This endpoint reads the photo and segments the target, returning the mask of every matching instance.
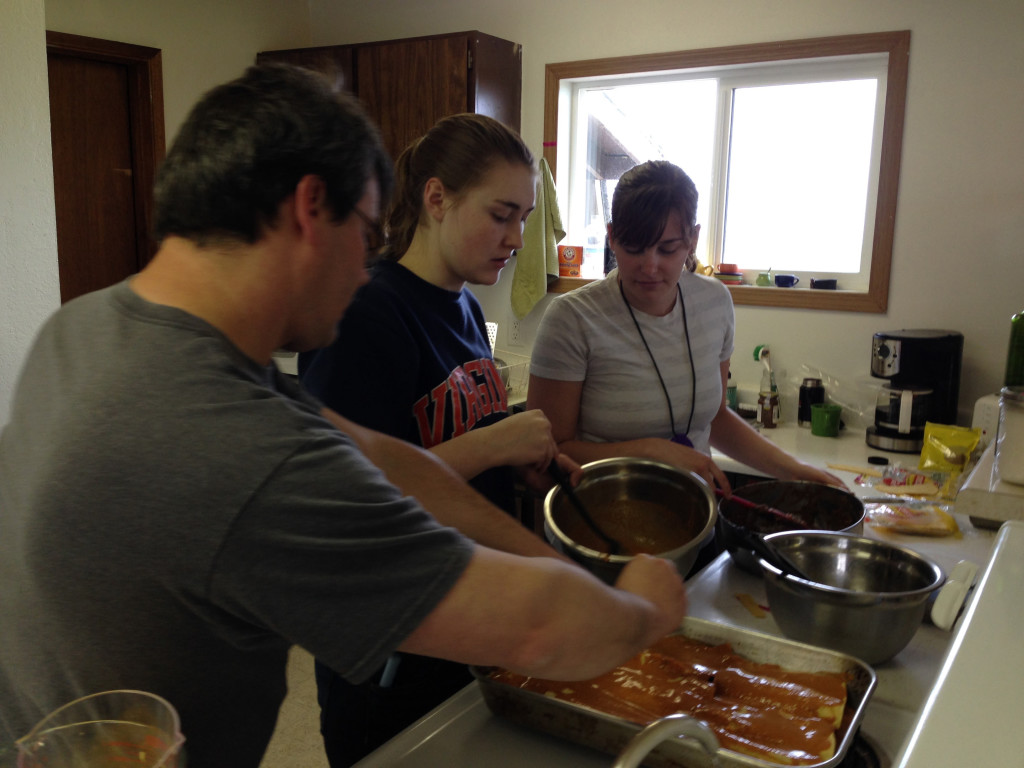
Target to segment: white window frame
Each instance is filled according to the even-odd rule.
[[[859,76],[879,78],[875,134],[882,139],[873,144],[868,195],[873,204],[867,206],[861,276],[858,282],[849,275],[814,274],[818,277],[834,276],[852,286],[839,291],[781,290],[750,285],[729,285],[735,304],[874,312],[885,312],[887,307],[903,125],[910,32],[904,31],[605,59],[546,65],[545,156],[554,172],[562,196],[570,193],[567,180],[581,175],[569,172],[575,156],[572,129],[578,90],[603,81],[624,83],[668,77],[719,78],[720,93],[738,85],[751,85],[765,82],[809,82]],[[706,241],[705,262],[716,262],[722,252],[725,188],[719,183],[709,204],[710,228]],[[716,163],[723,163],[731,98],[719,98],[721,114],[716,142]],[[548,290],[562,293],[587,281],[576,278],[560,278]],[[727,167],[719,165],[714,169],[715,178],[726,178]]]

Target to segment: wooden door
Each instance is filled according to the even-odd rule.
[[[164,154],[164,136],[160,50],[71,35],[47,32],[47,50],[59,273],[62,302],[120,281],[143,267],[156,248],[151,239],[153,183],[157,166]]]
[[[466,35],[457,35],[375,43],[357,46],[355,61],[356,94],[379,124],[385,145],[392,157],[396,157],[413,140],[424,134],[441,118],[452,114],[470,111],[468,72],[468,47]]]

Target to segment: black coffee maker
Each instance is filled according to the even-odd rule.
[[[866,444],[882,450],[917,454],[923,447],[925,422],[954,425],[957,420],[963,344],[963,335],[959,332],[943,330],[900,330],[875,333],[872,340],[871,361],[871,375],[886,380],[878,395],[875,412],[875,424],[867,429]]]

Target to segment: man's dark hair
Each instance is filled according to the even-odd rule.
[[[251,66],[242,77],[208,91],[189,114],[160,169],[155,191],[155,237],[158,242],[170,234],[185,237],[202,245],[221,240],[255,243],[266,228],[274,225],[281,202],[291,195],[302,177],[311,173],[324,180],[327,204],[334,221],[347,217],[364,193],[368,179],[378,179],[382,201],[389,198],[392,182],[392,165],[375,126],[352,96],[334,91],[326,79],[310,71],[283,64]]]

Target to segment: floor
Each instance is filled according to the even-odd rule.
[[[287,670],[289,692],[280,710],[277,726],[260,768],[328,768],[318,727],[319,709],[317,705],[312,656],[300,648],[292,647]]]

